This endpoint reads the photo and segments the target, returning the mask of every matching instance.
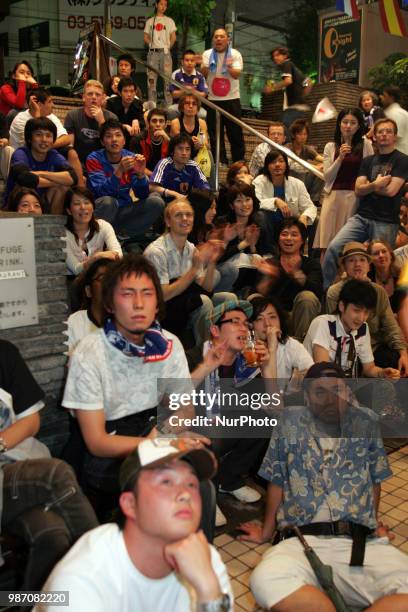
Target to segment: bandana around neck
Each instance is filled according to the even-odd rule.
[[[214,49],[212,49],[209,60],[209,72],[216,72],[217,68],[218,58],[218,52]],[[226,50],[221,69],[221,73],[226,75],[227,71],[227,59],[232,57],[231,47],[229,44]]]
[[[104,325],[104,332],[106,337],[110,344],[127,356],[131,356],[143,358],[145,362],[151,362],[160,361],[166,359],[171,352],[173,342],[165,337],[158,321],[154,322],[151,327],[146,330],[144,334],[144,346],[138,346],[126,339],[121,332],[118,331],[114,322],[111,318],[108,318]]]

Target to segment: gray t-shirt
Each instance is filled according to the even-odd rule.
[[[83,108],[78,108],[67,113],[64,123],[65,128],[69,134],[74,134],[75,140],[74,145],[82,164],[85,164],[87,156],[91,153],[100,149],[101,145],[99,137],[99,133],[100,127],[96,119],[87,116]],[[107,110],[103,110],[105,121],[108,119],[119,119],[115,114]]]

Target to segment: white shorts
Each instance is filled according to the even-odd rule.
[[[386,537],[366,540],[364,567],[349,567],[352,539],[344,537],[304,536],[324,564],[332,565],[335,583],[348,605],[359,609],[367,607],[384,595],[408,593],[408,556],[393,546]],[[266,551],[261,561],[251,575],[250,584],[253,595],[260,606],[269,609],[305,585],[320,586],[298,538],[294,537],[283,541]]]

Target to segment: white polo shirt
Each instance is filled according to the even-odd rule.
[[[349,333],[345,330],[339,315],[326,315],[316,317],[311,324],[304,340],[304,346],[312,356],[313,354],[313,346],[318,345],[329,351],[329,359],[332,363],[336,361],[336,354],[340,345],[341,349],[341,363],[338,364],[346,371],[351,369],[355,377],[356,356],[360,359],[361,363],[370,363],[374,362],[374,358],[371,346],[370,333],[367,323],[363,323],[358,330],[354,330]],[[350,346],[350,342],[354,342],[355,352],[355,358],[351,364],[348,359]]]

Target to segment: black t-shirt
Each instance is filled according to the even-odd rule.
[[[101,147],[99,136],[100,127],[96,119],[87,117],[82,107],[68,112],[65,119],[64,126],[69,134],[74,134],[75,139],[74,146],[77,153],[82,164],[85,164],[87,156],[91,153],[100,149]],[[104,119],[119,119],[115,114],[107,110],[103,110]]]
[[[304,90],[303,83],[305,79],[304,75],[295,65],[292,61],[288,59],[279,66],[282,76],[282,77],[289,76],[292,78],[292,83],[285,89],[287,97],[287,103],[289,107],[297,104],[304,104]]]
[[[0,138],[8,138],[9,136],[9,132],[8,127],[7,120],[6,116],[2,113],[0,113]]]
[[[108,99],[107,104],[107,109],[116,115],[122,124],[131,125],[133,120],[137,119],[139,122],[140,129],[143,129],[145,125],[143,113],[143,106],[141,101],[135,98],[130,105],[127,111],[125,111],[120,95]],[[126,148],[129,148],[131,137],[127,130],[125,132]]]
[[[277,298],[287,312],[292,311],[295,298],[302,291],[312,291],[320,301],[323,294],[323,279],[321,266],[319,260],[311,257],[302,256],[302,259],[300,268],[306,276],[306,283],[303,285],[299,284],[292,276],[288,275],[278,261],[280,273],[280,275],[272,286],[270,294]]]
[[[386,154],[378,154],[366,157],[361,164],[358,176],[366,176],[370,182],[374,181],[380,173],[382,175],[390,174],[394,177],[399,177],[408,180],[408,156],[395,149],[392,153]],[[399,224],[399,217],[400,203],[403,185],[400,190],[394,197],[384,196],[373,192],[360,198],[359,206],[357,212],[360,216],[380,222]]]
[[[0,389],[4,390],[12,396],[15,415],[22,413],[44,398],[44,393],[35,380],[23,359],[18,349],[11,343],[4,340],[0,340]],[[0,414],[0,424],[6,420],[5,415]],[[0,398],[0,409],[4,411],[5,407]]]

